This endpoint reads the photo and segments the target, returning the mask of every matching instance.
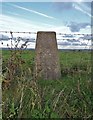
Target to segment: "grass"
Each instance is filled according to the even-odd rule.
[[[93,95],[91,83],[91,53],[88,51],[59,51],[60,62],[61,68],[62,78],[58,80],[47,80],[41,79],[37,80],[33,79],[34,59],[35,55],[34,51],[28,50],[23,50],[22,52],[16,51],[18,52],[12,52],[7,50],[3,50],[2,52],[3,62],[3,78],[2,76],[3,82],[3,90],[2,94],[3,98],[2,99],[3,103],[2,104],[3,118],[7,119],[14,118],[12,119],[21,118],[72,118],[92,118],[93,116]],[[10,66],[9,61],[11,57],[13,60]],[[15,70],[11,68],[11,65],[16,68],[16,72]],[[9,78],[9,75],[11,75],[11,78]],[[12,72],[12,74],[8,73]]]

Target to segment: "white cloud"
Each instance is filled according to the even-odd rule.
[[[37,14],[44,17],[51,19],[56,19],[54,17],[44,14],[40,12],[34,11],[36,10],[29,9],[16,5],[11,5],[13,6],[20,9],[33,13]]]
[[[35,32],[33,31],[37,32],[35,31],[42,31],[42,30],[46,31],[44,30],[48,31],[50,29],[55,28],[53,27],[55,26],[44,23],[39,23],[31,22],[31,21],[20,18],[16,18],[5,15],[0,15],[0,21],[1,25],[0,23],[0,29],[4,31],[4,30],[7,31],[22,31],[20,32],[25,31],[25,32],[27,31],[31,31]],[[50,27],[51,25],[51,28]]]
[[[41,31],[55,31],[57,33],[61,33],[72,34],[74,33],[70,31],[69,27],[65,26],[54,26],[44,23],[36,25],[36,24],[30,21],[24,20],[20,18],[16,18],[4,15],[1,16],[0,14],[0,24],[1,22],[0,26],[1,30],[10,31],[16,31],[20,32],[24,31],[27,32],[25,31],[31,32],[29,31],[33,32],[36,31],[34,32]],[[67,45],[66,46],[58,45],[58,48],[61,49],[85,49],[85,46],[81,46]],[[91,29],[90,26],[88,26],[84,29],[82,29],[78,32],[75,32],[75,34],[89,34],[91,33]],[[23,36],[22,37],[30,36],[30,35],[26,34],[18,34],[20,33],[16,34],[18,33],[14,34],[13,33],[14,37],[21,36],[19,37]],[[35,44],[34,42],[30,42],[30,45],[29,43],[28,48],[35,48]],[[1,47],[7,47],[7,43],[8,44],[10,45],[10,41],[3,41],[4,43],[5,44]],[[86,43],[86,45],[88,41],[86,40],[79,40],[81,41],[77,43],[81,44]],[[63,38],[59,35],[57,35],[57,39],[61,39]],[[35,37],[36,39],[36,35],[32,35],[32,33],[31,36],[31,37]],[[88,45],[92,44],[89,41]],[[24,42],[22,41],[21,41],[20,45]],[[90,47],[88,46],[86,46],[86,49]],[[5,34],[8,35],[10,38],[10,34]],[[77,35],[75,38],[76,39],[78,39]],[[63,40],[61,40],[60,42],[61,44]]]
[[[86,49],[91,49],[91,46],[76,46],[72,45],[66,46],[59,45],[58,48],[59,49],[73,49],[71,50],[75,49],[73,50],[83,49],[81,50]]]
[[[6,11],[8,12],[7,13],[11,14],[12,15],[19,16],[21,15],[13,12]]]
[[[49,24],[43,23],[39,23],[31,22],[31,21],[20,18],[15,18],[10,16],[4,15],[0,15],[0,22],[1,24],[0,25],[1,31],[16,31],[20,32],[25,31],[26,33],[26,31],[30,32],[31,30],[31,32],[44,31],[54,31],[58,33],[59,32],[67,33],[71,33],[70,29],[68,28],[70,27],[62,26],[56,26]]]
[[[76,4],[73,4],[73,7],[78,10],[87,15],[90,17],[91,17],[91,12],[86,11],[88,10],[83,9],[81,9],[83,8]]]
[[[91,27],[89,26],[85,27],[87,28],[80,29],[79,33],[84,34],[91,34]]]
[[[69,28],[70,27],[62,26],[58,26],[53,28],[52,29],[58,33],[68,33],[68,34],[72,33]]]

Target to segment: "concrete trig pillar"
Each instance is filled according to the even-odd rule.
[[[54,32],[38,32],[37,35],[36,44],[35,53],[36,51],[35,62],[35,75],[37,78],[50,79],[59,79],[61,76],[60,64],[58,52],[57,46],[56,33]]]

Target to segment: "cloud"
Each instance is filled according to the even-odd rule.
[[[25,31],[26,32],[27,31],[31,32],[30,31],[32,32],[43,31],[47,30],[46,31],[50,29],[51,30],[52,28],[52,31],[55,26],[53,25],[51,25],[44,23],[34,22],[33,20],[33,22],[22,18],[20,17],[15,17],[17,18],[5,15],[0,15],[0,24],[1,22],[0,27],[1,29],[2,27],[1,31],[18,31],[18,32],[22,31],[20,32]],[[51,28],[49,27],[51,26]]]
[[[28,34],[18,33],[13,33],[13,40],[15,40],[15,41],[19,39],[21,39],[19,40],[26,42],[24,41],[32,42],[36,42],[36,34],[30,34],[26,33]],[[11,39],[11,35],[9,31],[9,33],[5,33],[1,32],[0,37],[1,42],[2,40],[5,41],[9,41]]]
[[[87,44],[86,43],[82,43],[81,46],[87,46]]]
[[[69,2],[54,2],[53,5],[56,10],[61,11],[71,9],[73,8],[73,3]]]
[[[73,2],[68,2],[70,1],[66,2],[64,0],[61,4],[61,2],[55,2],[54,5],[56,9],[57,10],[61,11],[66,10],[71,10],[69,9],[77,10],[89,16],[90,18],[91,16],[91,3],[87,2],[89,3],[84,3],[84,1],[80,2],[77,0],[73,0]]]
[[[55,2],[81,2],[79,3],[84,2],[92,2],[92,0],[52,0]]]
[[[19,16],[21,15],[13,12],[6,11],[8,12],[7,13],[15,16]]]
[[[72,45],[76,46],[80,46],[81,45],[78,41],[77,43],[72,43]]]
[[[90,36],[84,35],[83,39],[89,40],[93,39],[93,36],[89,35]]]
[[[59,50],[60,49],[86,49],[90,47],[91,45],[91,40],[88,41],[88,39],[87,41],[88,37],[86,35],[82,35],[82,36],[81,38],[79,34],[79,37],[78,34],[76,39],[74,35],[72,39],[68,34],[68,38],[66,37],[62,37],[60,34],[61,38],[62,39],[58,40],[59,36],[57,36],[57,41]],[[28,36],[28,34],[24,34],[26,35],[24,37],[23,35],[19,33],[20,34],[15,35],[14,33],[14,38],[18,37],[18,36],[22,37],[22,38],[20,42],[19,47],[25,42],[28,41],[28,46],[27,44],[28,48],[35,48],[36,40],[35,36],[31,37],[33,36]],[[10,47],[11,45],[11,40],[3,40],[3,44],[2,48],[7,48],[7,44],[9,44]],[[0,39],[2,35],[5,36],[5,39],[9,37],[10,36],[6,34],[8,33],[4,34],[0,34]],[[14,39],[13,41],[14,46],[15,44]],[[85,38],[87,37],[87,39]],[[63,40],[64,39],[66,40]]]
[[[34,42],[35,44],[36,40],[37,39],[27,36],[19,38],[23,41]]]
[[[66,42],[62,41],[64,42],[58,42],[58,45],[67,46],[72,44],[70,42]]]
[[[0,34],[0,40],[5,40],[5,41],[9,40],[9,37],[6,35]]]
[[[54,17],[44,14],[40,12],[38,12],[34,10],[25,8],[26,7],[22,7],[17,5],[11,5],[13,6],[20,9],[33,13],[34,13],[41,16],[51,19],[56,19]]]
[[[73,5],[73,9],[74,8],[79,11],[89,16],[90,18],[91,16],[91,11],[90,7],[88,7],[89,5],[88,3],[88,6],[83,4],[84,3],[80,4],[82,3],[74,3]]]
[[[71,22],[71,23],[67,25],[67,28],[68,26],[72,33],[73,32],[79,32],[81,28],[82,29],[88,27],[86,26],[91,26],[91,24],[89,23],[81,23]]]
[[[63,37],[67,37],[72,38],[75,36],[69,34],[68,35],[64,35]]]
[[[75,39],[70,39],[66,41],[70,42],[79,42],[79,40]]]

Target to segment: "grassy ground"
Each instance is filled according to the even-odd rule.
[[[6,119],[14,118],[12,119],[19,118],[80,118],[89,118],[93,117],[93,96],[91,82],[91,53],[88,51],[59,51],[60,62],[61,68],[62,78],[58,80],[46,80],[42,79],[38,80],[39,81],[33,79],[34,59],[35,55],[34,51],[27,50],[20,52],[21,51],[13,52],[5,50],[2,51],[3,63],[3,96],[3,108],[3,118],[8,118]],[[9,63],[10,58],[12,58],[12,63]]]

